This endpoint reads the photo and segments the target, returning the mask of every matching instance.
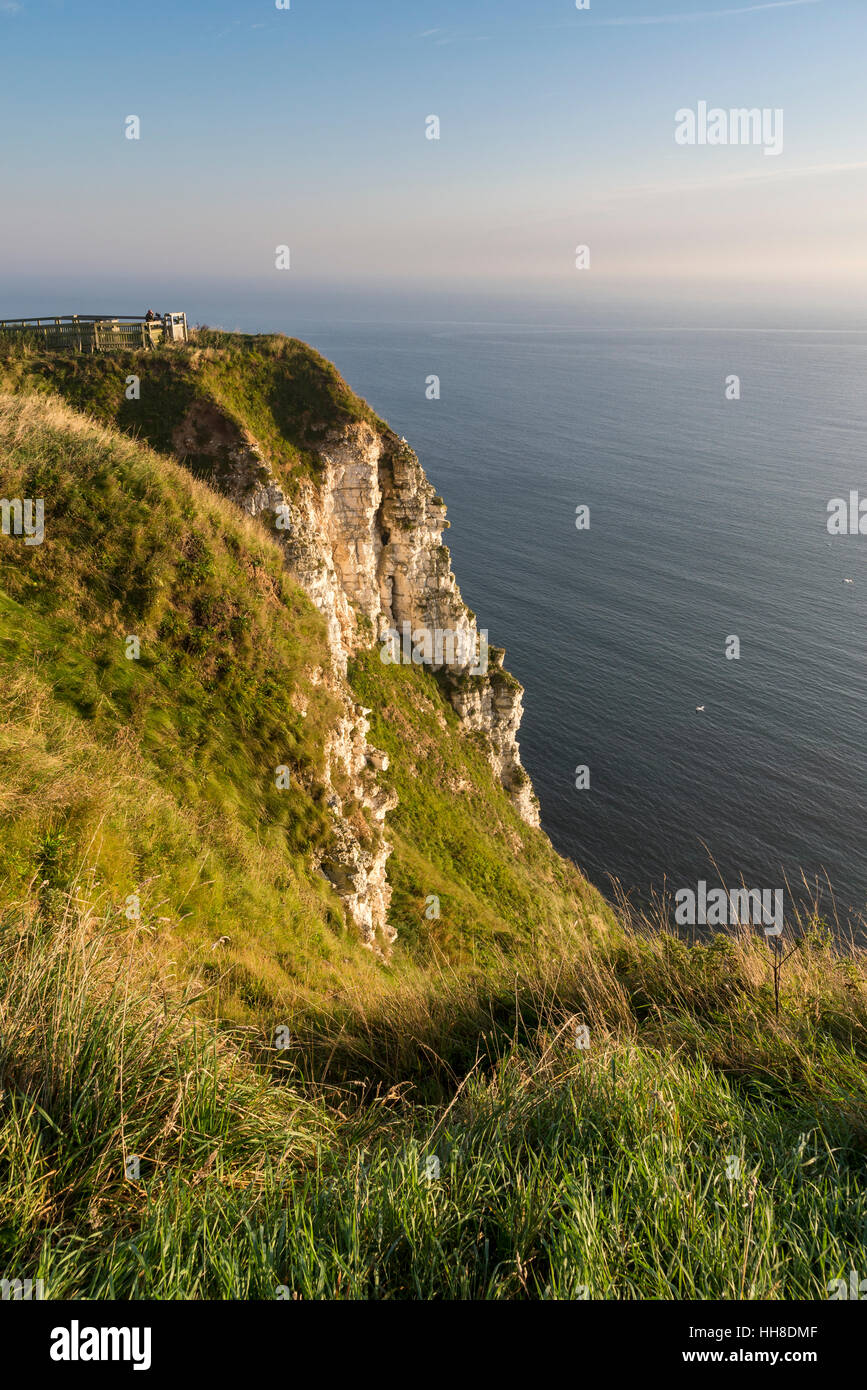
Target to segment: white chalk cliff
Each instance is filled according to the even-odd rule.
[[[330,432],[319,446],[319,466],[309,475],[280,480],[260,444],[213,404],[199,400],[192,407],[173,439],[178,454],[208,455],[215,461],[212,483],[270,529],[284,548],[287,568],[326,619],[333,669],[322,677],[343,708],[326,750],[333,837],[317,866],[333,885],[370,947],[385,953],[395,933],[386,923],[390,896],[385,818],[397,799],[377,781],[387,759],[367,742],[369,712],[358,707],[347,679],[348,660],[361,648],[378,642],[389,628],[455,633],[459,655],[478,651],[479,638],[475,618],[461,598],[442,536],[447,525],[445,504],[435,494],[414,451],[405,442],[362,419]],[[439,667],[444,688],[467,730],[483,733],[488,757],[523,820],[539,825],[538,803],[520,758],[517,736],[522,714],[522,687],[502,667],[503,650],[490,647],[487,674],[473,675],[470,663]],[[352,811],[362,805],[379,829],[373,849],[365,845],[354,827]]]

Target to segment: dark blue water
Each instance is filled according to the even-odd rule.
[[[611,876],[641,893],[710,877],[709,853],[726,881],[771,887],[799,874],[830,877],[840,910],[862,911],[867,903],[867,865],[862,854],[867,798],[867,536],[830,538],[826,525],[828,500],[858,487],[867,497],[866,333],[612,331],[433,325],[412,327],[301,324],[292,330],[313,343],[413,446],[450,509],[449,546],[464,597],[526,688],[522,749],[551,839],[605,889]],[[724,400],[724,379],[731,372],[741,377],[741,401]],[[578,764],[590,766],[590,790],[574,789]],[[425,379],[441,377],[441,400],[426,400]],[[576,531],[575,508],[590,506],[590,530]],[[741,660],[724,657],[729,635],[740,638]]]

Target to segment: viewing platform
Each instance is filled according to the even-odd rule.
[[[106,316],[76,315],[14,319],[0,319],[0,334],[19,334],[36,345],[91,353],[124,349],[155,348],[161,345],[187,342],[189,337],[186,313],[167,313],[148,320],[145,316]]]

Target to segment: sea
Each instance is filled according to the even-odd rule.
[[[867,534],[829,534],[829,504],[863,500],[867,532],[867,334],[856,331],[603,329],[475,323],[310,323],[291,329],[334,362],[348,381],[414,448],[449,509],[448,543],[462,594],[525,688],[521,754],[540,798],[543,826],[560,852],[572,858],[605,893],[618,886],[639,904],[699,883],[819,892],[821,911],[858,935],[867,899],[867,862],[863,856],[867,801]]]
[[[540,799],[543,829],[604,893],[625,892],[638,907],[700,884],[787,890],[787,906],[815,895],[834,930],[867,940],[862,916],[867,910],[867,534],[828,532],[829,504],[864,500],[867,533],[867,334],[853,312],[822,328],[797,326],[803,304],[780,305],[767,328],[760,312],[703,304],[697,326],[667,326],[659,311],[624,302],[597,310],[517,305],[452,295],[408,305],[328,291],[293,298],[205,282],[164,291],[193,321],[250,331],[282,331],[312,343],[415,450],[449,510],[447,541],[462,594],[525,688],[521,752]],[[39,312],[46,290],[38,285],[9,298],[8,314]],[[102,283],[80,287],[80,303],[110,304]],[[151,302],[155,291],[125,288],[123,305]]]

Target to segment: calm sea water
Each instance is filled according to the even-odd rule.
[[[437,324],[409,327],[300,324],[291,330],[314,344],[417,450],[432,482],[448,503],[452,528],[446,537],[464,597],[526,688],[521,750],[541,800],[543,825],[560,851],[572,857],[604,890],[612,876],[640,894],[712,878],[711,853],[725,881],[771,888],[800,873],[830,878],[841,910],[861,912],[867,902],[867,864],[862,853],[867,805],[867,536],[831,538],[826,527],[828,499],[867,487],[866,333],[599,331]],[[741,379],[741,401],[724,400],[724,378],[735,372]],[[441,400],[427,401],[424,381],[433,373],[441,378]],[[574,788],[576,766],[590,766],[590,789]],[[590,528],[575,529],[577,505],[590,507]],[[740,638],[740,660],[725,659],[726,640]]]

